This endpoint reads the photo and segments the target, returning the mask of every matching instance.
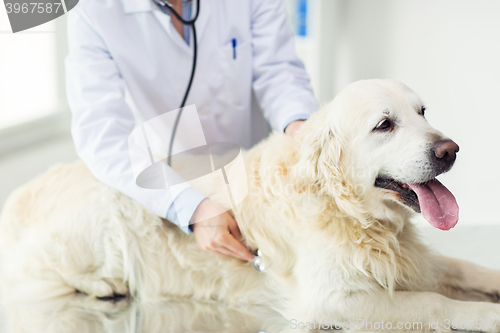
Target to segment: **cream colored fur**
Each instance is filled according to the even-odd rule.
[[[430,126],[418,112],[422,102],[411,90],[396,81],[370,80],[351,84],[331,103],[310,118],[295,139],[276,133],[245,154],[249,195],[238,208],[238,223],[246,245],[253,250],[260,249],[271,266],[267,273],[257,273],[249,264],[233,258],[222,258],[199,250],[193,235],[186,235],[174,225],[150,213],[139,204],[96,180],[82,162],[57,166],[14,192],[6,203],[0,222],[1,245],[4,261],[3,281],[5,303],[47,299],[79,292],[100,297],[126,293],[143,301],[159,300],[171,295],[194,298],[270,305],[288,318],[301,321],[328,320],[344,321],[362,319],[376,321],[409,322],[469,318],[480,320],[500,320],[500,305],[477,301],[496,301],[500,286],[500,273],[433,254],[421,243],[410,219],[412,212],[398,201],[394,193],[373,186],[375,177],[381,172],[406,181],[420,182],[429,178],[427,155],[429,145],[446,137]],[[386,113],[398,118],[398,129],[392,134],[376,134],[371,130]]]

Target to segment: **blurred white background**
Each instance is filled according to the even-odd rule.
[[[57,72],[56,54],[57,50],[57,35],[54,30],[57,22],[52,21],[27,33],[16,34],[4,33],[0,35],[0,43],[2,51],[0,55],[0,127],[4,128],[34,117],[42,116],[55,111],[59,99],[57,85],[58,81]],[[9,28],[6,16],[4,12],[0,20],[0,29],[4,31]]]

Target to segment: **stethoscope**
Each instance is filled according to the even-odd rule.
[[[174,139],[181,115],[184,107],[191,88],[194,77],[197,59],[197,39],[195,23],[199,15],[200,7],[200,0],[196,0],[196,12],[194,17],[190,20],[186,20],[182,18],[168,1],[164,0],[153,0],[159,5],[169,10],[169,12],[175,16],[183,25],[191,26],[193,34],[193,60],[190,78],[181,103],[180,108],[175,120],[171,136],[168,153],[167,164],[171,167],[171,159]],[[259,272],[266,272],[270,266],[263,261],[261,251],[257,249],[257,255],[254,256],[252,263],[252,267]]]
[[[190,78],[183,97],[180,107],[180,109],[176,117],[172,131],[167,158],[167,164],[171,167],[171,159],[174,140],[177,129],[181,115],[191,88],[194,77],[196,67],[197,57],[197,37],[196,32],[195,23],[198,18],[200,10],[200,0],[197,0],[196,5],[196,12],[194,17],[190,20],[184,20],[176,11],[173,7],[168,1],[164,0],[154,0],[157,4],[169,10],[169,12],[175,16],[183,25],[191,26],[193,34],[193,59],[191,73]]]

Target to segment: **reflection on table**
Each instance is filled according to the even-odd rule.
[[[243,333],[274,332],[278,333],[298,331],[290,328],[290,322],[271,309],[261,306],[239,305],[228,305],[215,302],[199,302],[183,299],[174,299],[154,304],[143,304],[125,299],[110,301],[91,299],[80,293],[67,297],[35,304],[10,305],[7,311],[8,317],[7,328],[9,333],[50,333],[54,332],[89,333],[166,333],[195,332],[205,333],[212,332]]]

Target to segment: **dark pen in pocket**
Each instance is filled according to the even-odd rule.
[[[236,38],[234,38],[232,39],[233,53],[233,59],[236,59],[236,50],[237,42]]]

